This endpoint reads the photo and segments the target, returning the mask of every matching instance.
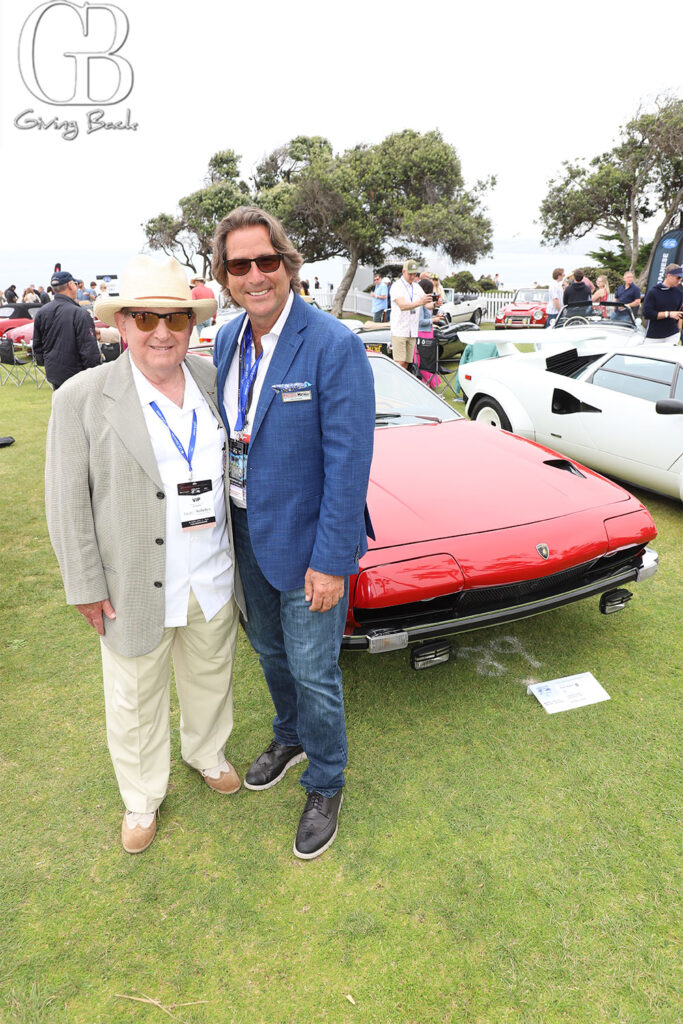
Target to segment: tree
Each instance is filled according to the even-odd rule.
[[[458,272],[453,272],[450,276],[442,278],[443,287],[450,288],[459,293],[480,292],[482,290],[481,283],[476,280],[471,272],[467,270],[463,270]]]
[[[340,315],[343,302],[360,264],[377,266],[419,255],[422,247],[439,250],[460,262],[471,262],[491,250],[491,224],[481,208],[482,197],[495,180],[477,182],[469,192],[464,186],[459,159],[454,148],[444,142],[438,130],[424,134],[408,130],[391,135],[375,146],[358,145],[335,157],[327,140],[298,138],[269,156],[257,170],[257,182],[266,184],[258,193],[258,202],[278,215],[308,262],[341,255],[350,263],[336,294],[332,313]]]
[[[616,250],[602,247],[586,254],[596,261],[599,266],[607,268],[610,274],[610,281],[613,275],[617,280],[620,284],[625,272],[631,269],[631,261],[627,258],[623,244],[617,235],[602,235],[598,236],[600,240],[616,243]],[[636,259],[634,273],[639,275],[647,265],[653,248],[653,242],[640,243],[638,255]]]
[[[238,178],[240,157],[231,150],[223,150],[211,157],[204,188],[190,194],[179,201],[180,215],[159,214],[143,224],[149,249],[163,251],[194,271],[197,258],[202,259],[202,273],[207,278],[210,274],[213,235],[220,220],[236,206],[252,201],[249,186]]]
[[[543,228],[542,244],[559,245],[597,229],[604,230],[603,241],[615,237],[621,245],[630,270],[636,272],[640,247],[640,234],[643,223],[657,218],[652,248],[638,278],[642,285],[647,279],[652,256],[659,240],[677,218],[683,204],[683,100],[669,95],[659,97],[652,112],[640,112],[621,129],[621,141],[609,151],[588,161],[564,162],[564,173],[560,178],[549,182],[548,192],[540,207],[540,217]]]
[[[180,215],[160,214],[143,225],[150,248],[166,251],[189,267],[201,256],[206,274],[211,262],[211,239],[219,220],[237,205],[254,202],[278,217],[308,263],[339,256],[349,260],[349,267],[337,291],[333,312],[338,316],[359,264],[378,266],[420,255],[421,246],[439,250],[458,262],[470,263],[491,250],[491,223],[480,206],[486,190],[494,184],[494,179],[478,182],[469,190],[465,188],[457,152],[436,132],[403,131],[387,137],[377,145],[358,145],[336,156],[329,141],[321,136],[299,136],[268,154],[255,169],[251,187],[239,178],[239,156],[227,149],[211,157],[205,187],[180,200]]]

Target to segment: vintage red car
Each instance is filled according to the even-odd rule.
[[[643,505],[619,485],[536,443],[467,420],[405,370],[380,353],[369,352],[376,390],[376,434],[368,503],[376,537],[351,580],[349,607],[343,647],[376,653],[422,642],[412,653],[416,668],[429,663],[443,649],[430,643],[453,634],[534,615],[584,598],[601,595],[600,610],[606,613],[622,609],[631,596],[624,584],[649,578],[657,572],[658,556],[648,545],[656,535],[655,523]]]
[[[0,306],[0,337],[4,336],[7,332],[15,328],[31,324],[36,313],[42,307],[38,304],[20,303],[6,303]]]
[[[544,328],[547,318],[547,306],[549,299],[549,293],[548,289],[528,288],[522,288],[517,290],[516,294],[512,302],[502,308],[496,316],[495,321],[495,329],[525,328],[535,327]]]

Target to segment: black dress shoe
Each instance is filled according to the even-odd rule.
[[[284,745],[273,740],[267,749],[253,762],[244,779],[245,788],[256,791],[267,789],[277,784],[283,777],[288,769],[294,765],[306,759],[306,755],[301,745]]]
[[[320,855],[332,845],[338,830],[338,816],[343,797],[343,791],[339,790],[334,796],[327,798],[314,791],[308,794],[306,804],[300,820],[293,850],[294,854],[301,859],[312,859]]]

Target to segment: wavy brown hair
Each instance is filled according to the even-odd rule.
[[[304,261],[286,234],[282,225],[278,219],[264,210],[255,206],[240,206],[231,211],[219,224],[213,239],[212,272],[214,279],[223,287],[223,295],[232,300],[228,285],[228,274],[223,262],[226,254],[226,241],[229,233],[239,228],[263,225],[268,231],[271,243],[276,252],[282,254],[286,270],[291,277],[291,287],[298,295],[300,288],[299,271]]]

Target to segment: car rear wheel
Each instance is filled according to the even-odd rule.
[[[478,399],[470,413],[470,419],[485,423],[494,427],[508,431],[513,430],[510,421],[501,405],[494,399],[488,396],[484,396]]]
[[[473,313],[470,320],[473,324],[478,325],[480,324],[482,316],[481,310],[477,308]]]

